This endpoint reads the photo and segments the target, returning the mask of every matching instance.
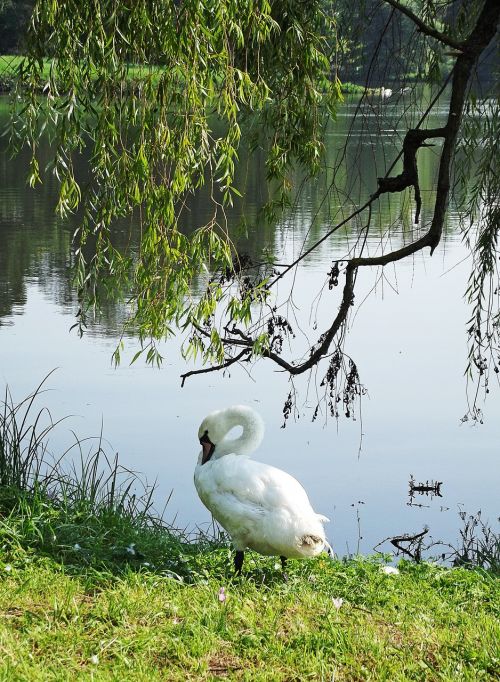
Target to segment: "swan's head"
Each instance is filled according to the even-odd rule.
[[[198,433],[198,438],[202,448],[202,455],[201,464],[204,464],[211,459],[218,444],[220,444],[229,430],[227,427],[225,416],[225,410],[216,410],[205,418],[199,428]]]
[[[200,463],[203,465],[213,457],[218,458],[230,453],[241,454],[250,454],[261,442],[264,430],[263,421],[257,413],[247,406],[239,405],[215,411],[205,417],[198,430],[198,437],[202,450]],[[236,426],[243,426],[243,432],[239,437],[226,439],[227,434]]]

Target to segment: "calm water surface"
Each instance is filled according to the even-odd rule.
[[[179,374],[186,369],[178,354],[178,339],[164,344],[165,365],[159,370],[139,364],[112,367],[111,360],[125,311],[110,307],[82,340],[69,331],[77,308],[70,273],[71,235],[75,225],[63,223],[54,217],[56,186],[50,178],[35,192],[25,186],[26,157],[9,158],[0,148],[0,383],[8,383],[15,399],[23,398],[54,367],[43,402],[55,418],[74,414],[52,437],[51,448],[55,454],[71,442],[70,428],[81,438],[98,434],[102,425],[110,450],[118,452],[123,465],[144,473],[150,482],[157,481],[156,505],[160,510],[173,489],[165,517],[190,530],[209,523],[209,515],[197,498],[191,478],[199,449],[196,432],[201,419],[213,409],[236,403],[252,404],[266,418],[266,437],[256,457],[288,470],[303,482],[316,510],[332,518],[328,533],[337,552],[369,551],[384,537],[419,531],[427,524],[433,537],[455,542],[460,524],[457,511],[482,512],[493,523],[498,513],[500,419],[497,390],[485,406],[485,425],[475,427],[459,422],[466,409],[464,371],[467,354],[465,328],[468,311],[462,299],[469,266],[452,210],[443,241],[431,260],[427,253],[379,273],[362,273],[356,311],[346,349],[356,361],[368,392],[356,421],[311,421],[314,390],[301,380],[297,418],[282,429],[282,406],[290,388],[286,377],[267,363],[231,371],[230,378],[214,374],[191,378],[181,390]],[[394,156],[373,143],[399,137],[389,125],[401,115],[401,106],[388,104],[380,118],[370,106],[352,132],[351,145],[336,180],[342,190],[338,202],[322,203],[324,182],[303,190],[293,213],[274,228],[256,229],[256,213],[264,198],[261,161],[249,162],[241,179],[247,199],[231,219],[236,223],[244,211],[251,238],[242,247],[256,254],[265,247],[281,260],[290,259],[327,229],[328,222],[348,214],[353,204],[347,195],[359,188],[366,194],[373,190],[375,179]],[[302,329],[317,321],[319,334],[338,305],[338,292],[325,292],[311,310],[310,301],[323,285],[332,260],[345,254],[349,232],[325,242],[300,268],[294,296]],[[382,203],[374,224],[394,223],[388,238],[393,247],[410,238],[412,202],[393,196]],[[330,181],[349,127],[354,104],[345,106],[329,136]],[[430,214],[437,154],[427,149],[419,160],[425,200],[423,219]],[[408,506],[408,482],[412,474],[417,481],[442,480],[442,498],[415,497],[416,506]],[[203,218],[207,204],[203,196],[192,202],[187,228]],[[128,225],[117,226],[117,239],[128,239]],[[137,348],[132,338],[124,340],[129,358]],[[368,248],[372,254],[380,248],[381,238],[374,237]],[[0,125],[6,121],[5,101],[0,107]]]

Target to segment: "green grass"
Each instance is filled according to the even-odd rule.
[[[15,87],[16,72],[24,58],[22,55],[0,55],[0,92],[9,92]],[[127,77],[131,85],[137,80],[152,76],[155,80],[162,74],[162,67],[150,65],[127,64]],[[43,67],[41,75],[41,80],[38,87],[41,93],[50,75],[51,60],[45,59],[43,63]]]
[[[371,94],[375,93],[375,89],[371,88],[366,88],[366,86],[353,83],[349,82],[343,82],[341,85],[341,90],[343,94],[357,95],[361,95],[366,93]]]
[[[17,55],[0,55],[0,92],[9,92],[13,89],[15,84],[16,72],[24,57]],[[42,79],[45,83],[48,80],[50,71],[50,60],[44,60],[42,75]],[[40,83],[40,89],[42,88],[44,83]]]
[[[0,680],[219,680],[427,680],[498,680],[499,602],[498,581],[485,572],[401,563],[399,576],[383,575],[379,562],[363,559],[337,563],[325,558],[304,562],[291,562],[289,581],[284,583],[272,560],[256,559],[245,577],[233,579],[225,548],[189,555],[190,581],[178,579],[169,572],[148,567],[131,567],[117,575],[29,555],[3,556],[0,565]],[[344,599],[338,610],[332,598]],[[224,587],[225,601],[220,601],[220,589]]]
[[[248,553],[242,578],[234,577],[231,551],[224,537],[190,537],[165,523],[151,506],[152,490],[141,485],[139,478],[105,455],[101,440],[75,443],[64,459],[52,459],[47,442],[57,424],[46,410],[35,407],[43,392],[41,384],[29,397],[15,404],[7,391],[0,417],[0,681],[97,680],[298,680],[472,680],[495,680],[500,674],[499,580],[494,571],[401,562],[397,576],[384,574],[385,557],[331,561],[326,555],[310,561],[289,561],[288,582],[283,581],[279,562]],[[469,562],[486,557],[486,565],[499,567],[492,542],[487,554],[476,554],[472,531],[481,526],[469,521],[460,558]]]
[[[0,90],[7,91],[11,90],[14,85],[15,72],[24,57],[17,55],[0,55]],[[128,77],[131,81],[143,77],[147,74],[161,73],[161,68],[153,66],[148,67],[130,64],[128,68]],[[363,94],[367,92],[370,94],[376,94],[379,89],[367,88],[363,85],[346,82],[341,84],[341,91],[345,94]],[[44,64],[42,74],[44,83],[48,80],[50,72],[50,60],[44,60]],[[41,83],[39,88],[43,88],[43,83]]]
[[[0,55],[0,76],[13,76],[16,71],[25,57],[21,55]],[[145,66],[130,64],[128,67],[128,73],[131,78],[142,76],[146,73],[161,71],[161,67],[153,66]],[[50,70],[51,60],[45,59],[43,63],[43,68],[42,72],[43,78],[48,79],[50,74]]]

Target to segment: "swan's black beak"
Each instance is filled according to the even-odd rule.
[[[215,449],[215,445],[211,442],[208,436],[208,432],[206,431],[200,439],[200,443],[202,447],[203,454],[202,455],[202,465],[209,461]]]

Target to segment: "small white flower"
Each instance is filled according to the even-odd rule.
[[[7,572],[11,572],[12,570],[12,566],[10,564],[6,564],[4,567],[4,570]]]
[[[277,570],[279,570],[281,568],[281,564],[277,562],[274,565],[274,569]]]
[[[334,607],[338,610],[340,609],[343,603],[343,598],[333,598],[332,596],[332,602]]]
[[[89,660],[94,665],[98,665],[99,663],[99,657],[95,654],[91,656]]]
[[[149,562],[143,562],[143,566],[148,567],[152,566],[151,565]]]
[[[385,566],[380,570],[387,575],[398,575],[400,570],[392,566]]]
[[[126,549],[127,553],[128,553],[133,556],[135,556],[136,552],[135,547],[135,543],[131,543]]]
[[[74,550],[77,551],[81,550],[81,546],[77,543],[75,543],[73,547]]]
[[[219,591],[218,596],[219,601],[223,603],[226,601],[227,597],[226,593],[225,592],[225,588],[223,587],[221,587]]]

